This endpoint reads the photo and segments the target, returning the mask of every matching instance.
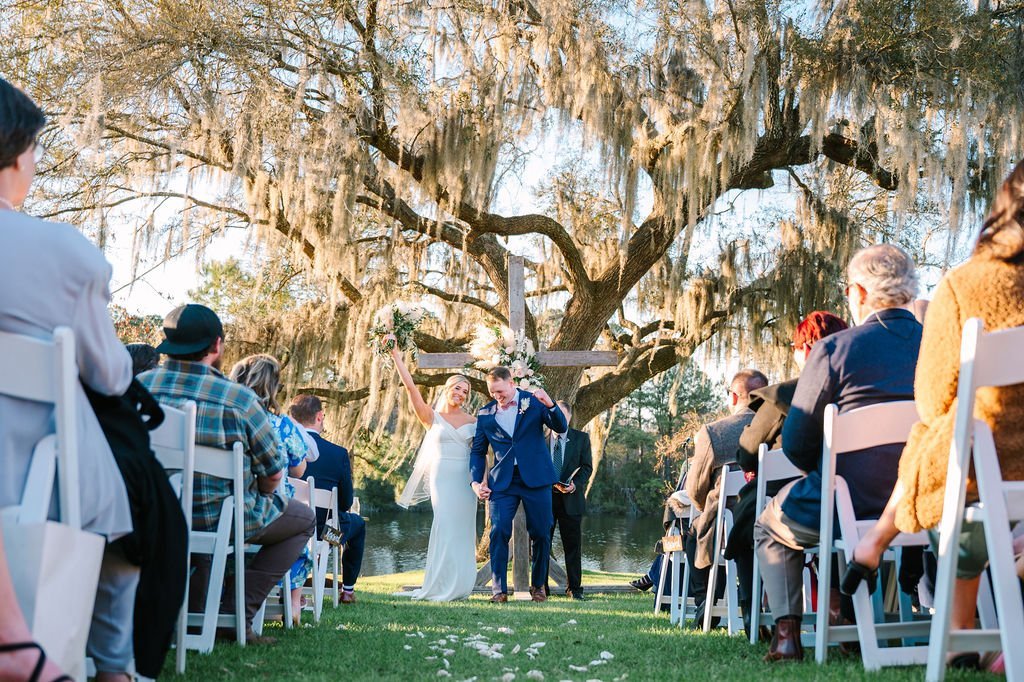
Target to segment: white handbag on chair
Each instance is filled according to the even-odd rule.
[[[56,328],[52,341],[0,332],[0,394],[55,405],[56,433],[46,436],[35,446],[20,505],[2,510],[3,542],[14,589],[33,637],[55,663],[76,680],[85,680],[85,647],[91,623],[99,573],[106,542],[104,537],[82,530],[79,494],[79,473],[75,394],[78,377],[73,333],[67,328]],[[61,523],[47,521],[56,478]]]
[[[64,524],[46,520],[53,478],[55,437],[49,436],[36,447],[22,506],[3,510],[3,540],[13,586],[33,639],[41,645],[49,658],[75,679],[85,680],[85,649],[90,627],[100,569],[106,542],[102,536]]]

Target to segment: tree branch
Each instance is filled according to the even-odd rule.
[[[435,287],[430,286],[418,281],[409,282],[407,286],[412,286],[418,288],[422,291],[450,303],[463,303],[477,307],[484,311],[497,320],[501,325],[508,325],[508,320],[506,316],[502,314],[494,307],[482,300],[476,297],[464,294],[454,294],[447,292]]]

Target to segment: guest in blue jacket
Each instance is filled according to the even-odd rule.
[[[855,254],[848,266],[845,292],[855,326],[822,339],[810,350],[781,433],[785,455],[808,475],[783,487],[758,519],[753,535],[766,591],[776,626],[766,661],[799,660],[804,656],[800,641],[800,626],[803,609],[802,576],[805,549],[818,546],[824,409],[835,402],[841,413],[878,403],[913,399],[913,382],[923,327],[908,308],[915,298],[919,284],[912,259],[898,247],[886,244],[868,247]],[[854,508],[859,518],[878,518],[896,482],[902,444],[891,444],[843,455],[837,462],[837,472],[848,484]]]
[[[320,399],[314,395],[300,394],[294,398],[289,408],[289,415],[305,428],[318,447],[320,457],[308,464],[302,479],[314,478],[316,488],[327,490],[337,488],[339,508],[335,510],[339,523],[344,549],[342,556],[342,603],[350,604],[355,602],[354,587],[359,575],[364,552],[366,527],[365,522],[359,514],[349,512],[354,500],[354,493],[351,463],[347,449],[323,438],[324,411]],[[322,536],[327,514],[327,510],[317,509],[317,536]]]

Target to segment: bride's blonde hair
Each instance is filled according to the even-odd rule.
[[[442,393],[443,399],[447,400],[449,390],[460,383],[465,383],[467,386],[467,391],[466,402],[468,402],[472,394],[472,385],[467,377],[461,374],[454,374],[447,379],[444,385]]]

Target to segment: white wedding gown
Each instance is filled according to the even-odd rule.
[[[475,423],[466,424],[456,429],[435,411],[433,424],[426,434],[424,444],[430,454],[429,484],[430,498],[434,516],[431,528],[423,587],[412,594],[412,598],[433,601],[449,601],[467,598],[473,591],[476,575],[476,562],[475,558],[477,498],[472,490],[469,463],[470,446],[476,430]]]

